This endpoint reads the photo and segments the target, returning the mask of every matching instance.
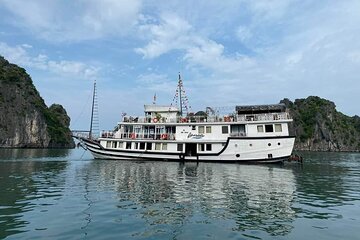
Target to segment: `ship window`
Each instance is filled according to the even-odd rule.
[[[148,142],[146,144],[146,150],[152,150],[152,143]]]
[[[192,127],[192,130],[196,130],[196,126],[194,124]]]
[[[114,141],[112,143],[112,148],[116,148],[117,147],[117,143],[118,142]]]
[[[198,126],[198,132],[199,134],[203,134],[204,132],[204,126]]]
[[[126,142],[126,149],[131,149],[131,142]]]
[[[155,143],[155,150],[161,150],[161,143]]]
[[[257,130],[260,134],[260,132],[264,132],[264,128],[263,125],[257,125]]]
[[[271,124],[272,125],[268,124],[270,125],[265,125],[265,132],[273,132],[273,125]]]
[[[211,126],[206,126],[206,133],[211,133]]]
[[[275,124],[275,132],[282,132],[282,125],[280,124]]]
[[[145,149],[145,142],[140,142],[140,149],[143,150]]]
[[[106,142],[106,147],[109,148],[111,147],[111,142],[109,141]]]
[[[167,150],[167,143],[163,143],[162,146],[162,150]]]
[[[119,142],[118,144],[118,148],[123,148],[123,142]]]
[[[135,142],[135,146],[134,149],[139,149],[139,143],[137,142]]]
[[[205,151],[205,144],[199,144],[198,147],[199,151]]]
[[[177,147],[177,151],[183,151],[183,144],[178,144]]]
[[[206,151],[212,151],[212,145],[210,144],[206,144]]]
[[[228,134],[229,132],[228,126],[222,126],[222,134]]]

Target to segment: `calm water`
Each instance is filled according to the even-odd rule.
[[[0,150],[0,239],[188,239],[360,239],[360,154],[318,153],[300,153],[306,158],[304,166],[295,164],[277,165],[254,165],[195,163],[106,161],[92,160],[90,154],[80,149],[70,150]]]

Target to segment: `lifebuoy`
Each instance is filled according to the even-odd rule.
[[[158,119],[157,118],[153,118],[153,122],[156,123],[158,122]]]
[[[187,121],[187,119],[185,118],[181,118],[181,122],[184,123],[188,122]]]
[[[168,135],[166,134],[162,134],[161,136],[161,140],[162,138],[163,140],[167,139]]]

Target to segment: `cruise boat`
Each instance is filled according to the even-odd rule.
[[[178,86],[175,95],[176,103],[168,106],[156,104],[155,98],[152,104],[144,105],[144,116],[138,117],[124,115],[113,131],[102,132],[97,138],[93,136],[91,127],[88,136],[74,133],[73,136],[79,140],[91,152],[95,159],[136,160],[203,161],[230,162],[279,162],[289,158],[293,149],[295,137],[289,135],[288,125],[292,120],[284,104],[241,106],[235,106],[231,114],[221,115],[212,108],[208,107],[205,111],[200,111],[196,113],[190,113],[187,98],[183,87],[183,83],[179,74]]]

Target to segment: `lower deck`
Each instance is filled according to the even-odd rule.
[[[259,160],[276,161],[291,155],[295,138],[288,136],[286,137],[246,138],[229,138],[224,142],[170,142],[158,141],[148,142],[137,140],[123,142],[112,139],[102,139],[98,142],[84,139],[83,140],[87,147],[93,154],[95,158],[114,159],[139,159],[162,160],[175,160],[198,161],[261,161]]]

